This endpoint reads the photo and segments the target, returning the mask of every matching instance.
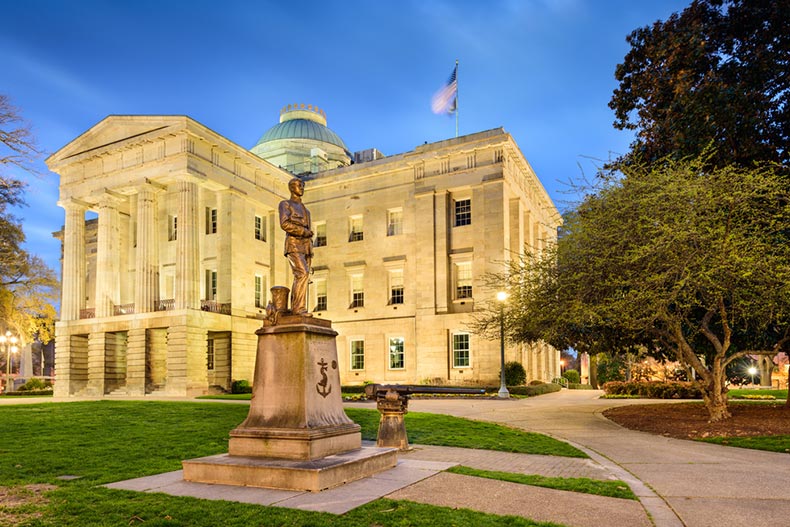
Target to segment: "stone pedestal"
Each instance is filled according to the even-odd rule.
[[[184,461],[184,479],[190,481],[287,489],[318,491],[368,476],[397,464],[396,450],[389,448],[361,448],[360,427],[348,418],[343,409],[334,332],[330,321],[306,316],[281,316],[275,326],[267,322],[257,331],[258,343],[252,401],[247,419],[230,433],[229,454]]]
[[[404,420],[405,416],[408,412],[408,401],[409,399],[407,394],[400,394],[394,390],[389,390],[384,397],[377,398],[377,408],[381,414],[377,439],[377,446],[382,447],[389,447],[396,448],[401,451],[405,451],[412,450],[408,442],[408,438]]]

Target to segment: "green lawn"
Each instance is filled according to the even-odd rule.
[[[408,413],[405,418],[409,443],[483,449],[519,453],[538,454],[585,458],[589,456],[574,447],[545,435],[526,432],[496,424],[470,420],[444,415],[424,413]],[[375,440],[380,416],[378,411],[370,409],[346,408],[348,416],[362,426],[363,439]]]
[[[637,500],[636,496],[624,482],[617,480],[613,481],[609,480],[605,481],[586,478],[571,478],[549,477],[539,475],[480,470],[463,466],[456,466],[447,470],[447,472],[523,484],[568,491],[579,492],[624,499]]]
[[[775,436],[739,437],[715,437],[700,439],[700,441],[730,446],[771,451],[785,453],[790,453],[790,435],[779,435]]]
[[[60,486],[47,495],[49,503],[30,504],[20,508],[0,507],[0,525],[45,526],[119,526],[123,525],[168,526],[231,526],[268,525],[309,526],[328,525],[351,526],[425,526],[476,525],[549,526],[520,518],[489,515],[476,512],[385,500],[378,500],[341,516],[270,507],[105,489],[96,485],[180,469],[180,460],[227,452],[228,432],[247,416],[248,405],[167,402],[97,401],[0,406],[0,482],[7,487],[46,483]],[[428,442],[479,447],[487,444],[501,449],[579,456],[565,444],[537,434],[529,434],[496,425],[443,416],[417,413],[406,416],[412,442]],[[374,437],[379,414],[374,410],[349,409],[349,415],[361,423],[365,437]],[[59,480],[58,476],[80,476],[72,481]],[[481,436],[491,436],[486,444]]]
[[[728,397],[732,399],[752,395],[768,395],[773,396],[777,399],[787,399],[788,390],[783,390],[767,389],[763,390],[759,389],[730,389],[728,392]]]

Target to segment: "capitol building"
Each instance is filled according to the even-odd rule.
[[[64,228],[56,234],[63,246],[61,316],[56,325],[56,396],[146,395],[195,395],[228,390],[235,379],[252,381],[259,328],[274,285],[292,285],[291,268],[283,255],[284,233],[278,226],[278,202],[289,197],[288,183],[295,175],[305,182],[304,201],[312,214],[315,250],[307,303],[314,316],[331,320],[336,331],[341,382],[477,384],[499,385],[500,342],[470,330],[474,312],[491,307],[495,292],[485,288],[482,279],[525,251],[538,251],[555,238],[561,216],[512,137],[502,127],[420,146],[402,154],[384,155],[374,148],[353,152],[328,125],[324,110],[300,103],[282,108],[276,122],[249,151],[187,116],[109,116],[52,155],[46,164],[60,176],[60,206],[66,210]],[[548,381],[559,375],[559,351],[545,344],[507,344],[506,360],[522,362],[529,380]]]

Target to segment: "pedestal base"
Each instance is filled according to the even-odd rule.
[[[389,448],[363,447],[356,450],[309,461],[301,461],[245,456],[233,456],[224,454],[183,461],[183,480],[195,482],[317,492],[370,476],[381,471],[394,467],[397,463],[397,450]]]
[[[332,425],[319,428],[291,429],[263,428],[239,428],[230,432],[229,451],[230,456],[249,456],[298,460],[312,460],[339,453],[359,449],[361,445],[361,438],[360,427],[354,423]]]

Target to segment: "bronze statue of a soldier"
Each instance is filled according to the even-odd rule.
[[[302,197],[304,193],[304,182],[296,177],[289,181],[290,199],[281,201],[279,205],[279,212],[280,226],[286,233],[284,253],[290,264],[294,277],[293,285],[291,291],[291,313],[295,315],[307,315],[307,289],[313,253],[312,248],[312,235],[310,213],[302,202]]]

